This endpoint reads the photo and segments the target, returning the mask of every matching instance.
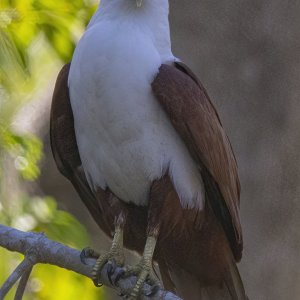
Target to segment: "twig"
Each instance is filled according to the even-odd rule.
[[[24,294],[26,286],[32,270],[33,268],[33,266],[31,266],[22,276],[20,281],[15,295],[14,300],[22,300],[22,298]]]
[[[3,291],[12,288],[10,287],[36,263],[42,263],[54,265],[67,269],[88,277],[91,278],[92,269],[95,263],[95,259],[88,259],[86,265],[81,262],[80,257],[80,251],[50,240],[43,234],[37,233],[26,233],[0,224],[0,246],[12,251],[23,253],[26,257],[24,261],[18,266],[16,270],[22,268],[22,272],[15,273],[15,270],[13,273],[1,288],[0,291],[0,300],[2,295],[5,295]],[[114,283],[114,279],[118,277],[119,274],[125,271],[121,268],[115,268],[114,273],[111,277],[112,283],[108,275],[108,270],[111,266],[107,263],[102,270],[101,275],[101,279],[103,284],[117,290],[119,294],[128,295],[134,286],[137,278],[133,276],[118,279],[116,283]],[[179,297],[170,292],[165,291],[161,288],[153,295],[151,295],[151,287],[145,282],[142,293],[141,300],[181,300]],[[34,263],[29,259],[29,258],[34,257]],[[4,286],[9,280],[9,285]],[[14,279],[9,279],[14,275]],[[20,293],[22,288],[20,286]]]
[[[27,272],[31,269],[33,265],[32,261],[25,257],[25,258],[17,267],[4,283],[0,290],[0,299],[4,299],[4,298],[11,288],[22,275]]]

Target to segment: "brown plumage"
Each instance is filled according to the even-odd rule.
[[[140,207],[123,202],[115,197],[110,190],[93,192],[89,186],[82,168],[74,130],[74,123],[67,84],[69,65],[64,66],[58,77],[53,97],[51,113],[51,144],[54,157],[60,172],[70,180],[100,228],[110,237],[114,229],[115,218],[121,213],[126,214],[126,223],[124,229],[124,243],[127,248],[142,252],[145,244],[146,232],[158,235],[155,257],[159,264],[163,281],[167,289],[175,290],[186,299],[247,299],[234,261],[240,260],[242,252],[242,234],[238,211],[240,190],[236,162],[228,139],[224,131],[217,113],[203,87],[194,74],[183,63],[176,63],[172,66],[162,65],[157,76],[152,84],[153,93],[169,117],[174,127],[185,143],[199,169],[205,186],[206,198],[205,210],[201,211],[183,209],[168,174],[154,181],[150,190],[148,207]]]
[[[184,141],[195,161],[199,166],[199,171],[201,172],[209,202],[223,226],[231,245],[233,251],[237,260],[241,259],[242,245],[242,234],[238,211],[239,207],[240,187],[237,170],[237,164],[230,143],[221,123],[218,115],[208,96],[206,91],[202,85],[191,72],[183,63],[175,63],[176,68],[166,65],[162,65],[159,73],[152,85],[154,93],[168,115],[173,125]]]

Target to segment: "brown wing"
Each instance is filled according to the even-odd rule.
[[[110,196],[109,191],[98,190],[95,194],[89,187],[87,180],[83,171],[75,135],[73,115],[69,97],[68,78],[70,64],[68,64],[63,67],[58,76],[53,94],[50,119],[50,135],[52,152],[57,166],[60,172],[71,181],[73,185],[91,214],[102,230],[104,230],[108,235],[110,232],[110,226],[106,222],[106,218],[103,218],[103,210],[101,205],[106,198]]]
[[[205,90],[200,82],[194,74],[183,63],[175,63],[176,66],[162,65],[157,76],[152,84],[152,88],[155,95],[169,117],[173,125],[185,143],[194,159],[198,163],[205,187],[206,193],[206,197],[214,212],[223,227],[236,260],[241,259],[242,247],[242,232],[239,217],[239,207],[240,187],[237,170],[237,164],[230,143],[221,123],[218,115]]]

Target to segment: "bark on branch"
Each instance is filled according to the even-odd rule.
[[[44,234],[40,233],[23,232],[0,224],[0,246],[12,251],[21,253],[25,255],[24,259],[21,263],[9,277],[0,289],[0,299],[3,299],[4,297],[16,281],[21,278],[15,299],[21,299],[29,276],[33,266],[38,263],[50,264],[73,271],[84,276],[91,278],[91,272],[96,259],[88,259],[86,265],[81,262],[80,257],[80,251],[57,242],[48,239]],[[122,277],[114,283],[114,281],[123,270],[117,267],[113,275],[111,276],[112,282],[110,281],[107,270],[109,266],[106,264],[102,270],[101,275],[101,279],[104,285],[117,290],[120,295],[128,295],[135,284],[136,280],[135,276],[124,278]],[[179,297],[170,292],[159,289],[154,295],[150,286],[145,283],[143,289],[141,300],[181,300]]]

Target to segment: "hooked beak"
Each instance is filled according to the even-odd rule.
[[[139,9],[142,5],[143,0],[136,0],[136,4]]]

